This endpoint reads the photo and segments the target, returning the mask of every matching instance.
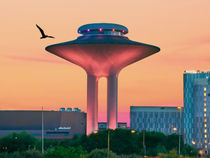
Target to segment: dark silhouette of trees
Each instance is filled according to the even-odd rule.
[[[109,133],[109,145],[110,151],[119,155],[130,155],[134,154],[143,156],[145,151],[143,147],[143,137],[145,138],[144,141],[146,148],[146,156],[156,156],[160,153],[162,153],[162,157],[169,155],[169,151],[176,151],[178,154],[179,140],[179,135],[175,134],[168,135],[158,132],[150,132],[146,131],[138,132],[133,132],[132,130],[124,129],[117,129],[115,130],[109,130],[99,131],[88,136],[84,135],[79,136],[75,136],[71,139],[61,140],[45,140],[45,158],[52,158],[54,157],[59,158],[66,157],[68,155],[73,155],[75,158],[83,155],[84,158],[94,150],[96,155],[102,153],[102,151],[107,151],[108,145],[108,131]],[[0,158],[16,156],[16,158],[23,158],[27,157],[36,158],[42,158],[43,156],[41,153],[41,139],[36,139],[30,135],[25,132],[19,133],[12,133],[4,137],[0,138]],[[193,156],[197,155],[197,151],[193,147],[189,145],[184,145],[183,139],[180,139],[181,150],[181,154],[187,156]],[[104,150],[98,150],[102,148]]]
[[[34,144],[35,146],[36,139],[32,136],[26,133],[27,132],[22,132],[20,133],[12,133],[8,135],[1,138],[0,141],[0,151],[3,152],[11,152],[20,151],[24,151],[28,150],[28,148],[33,146]]]

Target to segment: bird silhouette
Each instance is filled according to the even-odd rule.
[[[41,33],[42,37],[40,37],[40,39],[47,38],[54,38],[56,37],[46,35],[42,29],[36,24],[36,26],[39,30]]]

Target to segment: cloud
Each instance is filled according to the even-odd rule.
[[[55,60],[47,59],[37,58],[25,56],[14,56],[4,55],[3,57],[15,60],[19,60],[31,62],[40,62],[51,63],[66,64],[67,61],[63,61]]]
[[[197,38],[189,42],[189,44],[194,45],[192,46],[197,46],[206,44],[210,44],[210,35],[206,35],[208,36],[202,36],[204,37]]]
[[[210,35],[208,35],[206,36],[200,37],[188,40],[186,40],[180,43],[178,43],[174,45],[176,47],[170,47],[172,48],[165,49],[165,51],[161,56],[160,61],[163,61],[167,63],[171,63],[182,64],[187,65],[185,64],[190,64],[194,63],[195,64],[199,62],[209,63],[210,61],[210,54],[206,52],[209,50],[206,50],[201,52],[199,51],[201,50],[196,48],[201,47],[204,45],[210,45]]]
[[[178,49],[174,51],[176,52],[181,51],[188,50],[198,47],[202,45],[210,44],[210,35],[205,36],[199,37],[192,39],[184,41],[186,42],[179,43],[178,47],[177,45]]]

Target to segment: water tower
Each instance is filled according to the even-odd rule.
[[[94,24],[89,24],[79,27],[78,32],[81,36],[74,40],[62,43],[55,44],[50,46],[46,47],[46,50],[62,58],[82,67],[86,71],[87,75],[87,135],[91,134],[93,131],[98,130],[98,81],[100,77],[106,77],[108,82],[107,87],[107,122],[108,128],[113,129],[117,128],[117,119],[118,85],[118,75],[120,71],[126,66],[133,63],[138,61],[155,53],[161,50],[158,47],[130,40],[124,35],[128,33],[128,29],[122,25],[109,23],[92,23]]]

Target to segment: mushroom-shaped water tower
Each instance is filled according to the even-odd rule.
[[[91,24],[87,24],[80,27],[79,26],[78,33],[83,34],[75,40],[57,44],[51,45],[46,47],[46,50],[62,58],[82,67],[86,71],[87,75],[87,126],[86,131],[87,135],[91,134],[93,131],[98,130],[98,81],[100,77],[107,77],[108,82],[107,87],[107,122],[108,128],[113,129],[117,128],[117,102],[118,94],[117,90],[118,84],[118,75],[121,69],[128,65],[138,61],[155,53],[161,50],[158,47],[150,45],[129,40],[129,39],[124,35],[128,33],[128,29],[122,25],[109,23],[95,23]]]

